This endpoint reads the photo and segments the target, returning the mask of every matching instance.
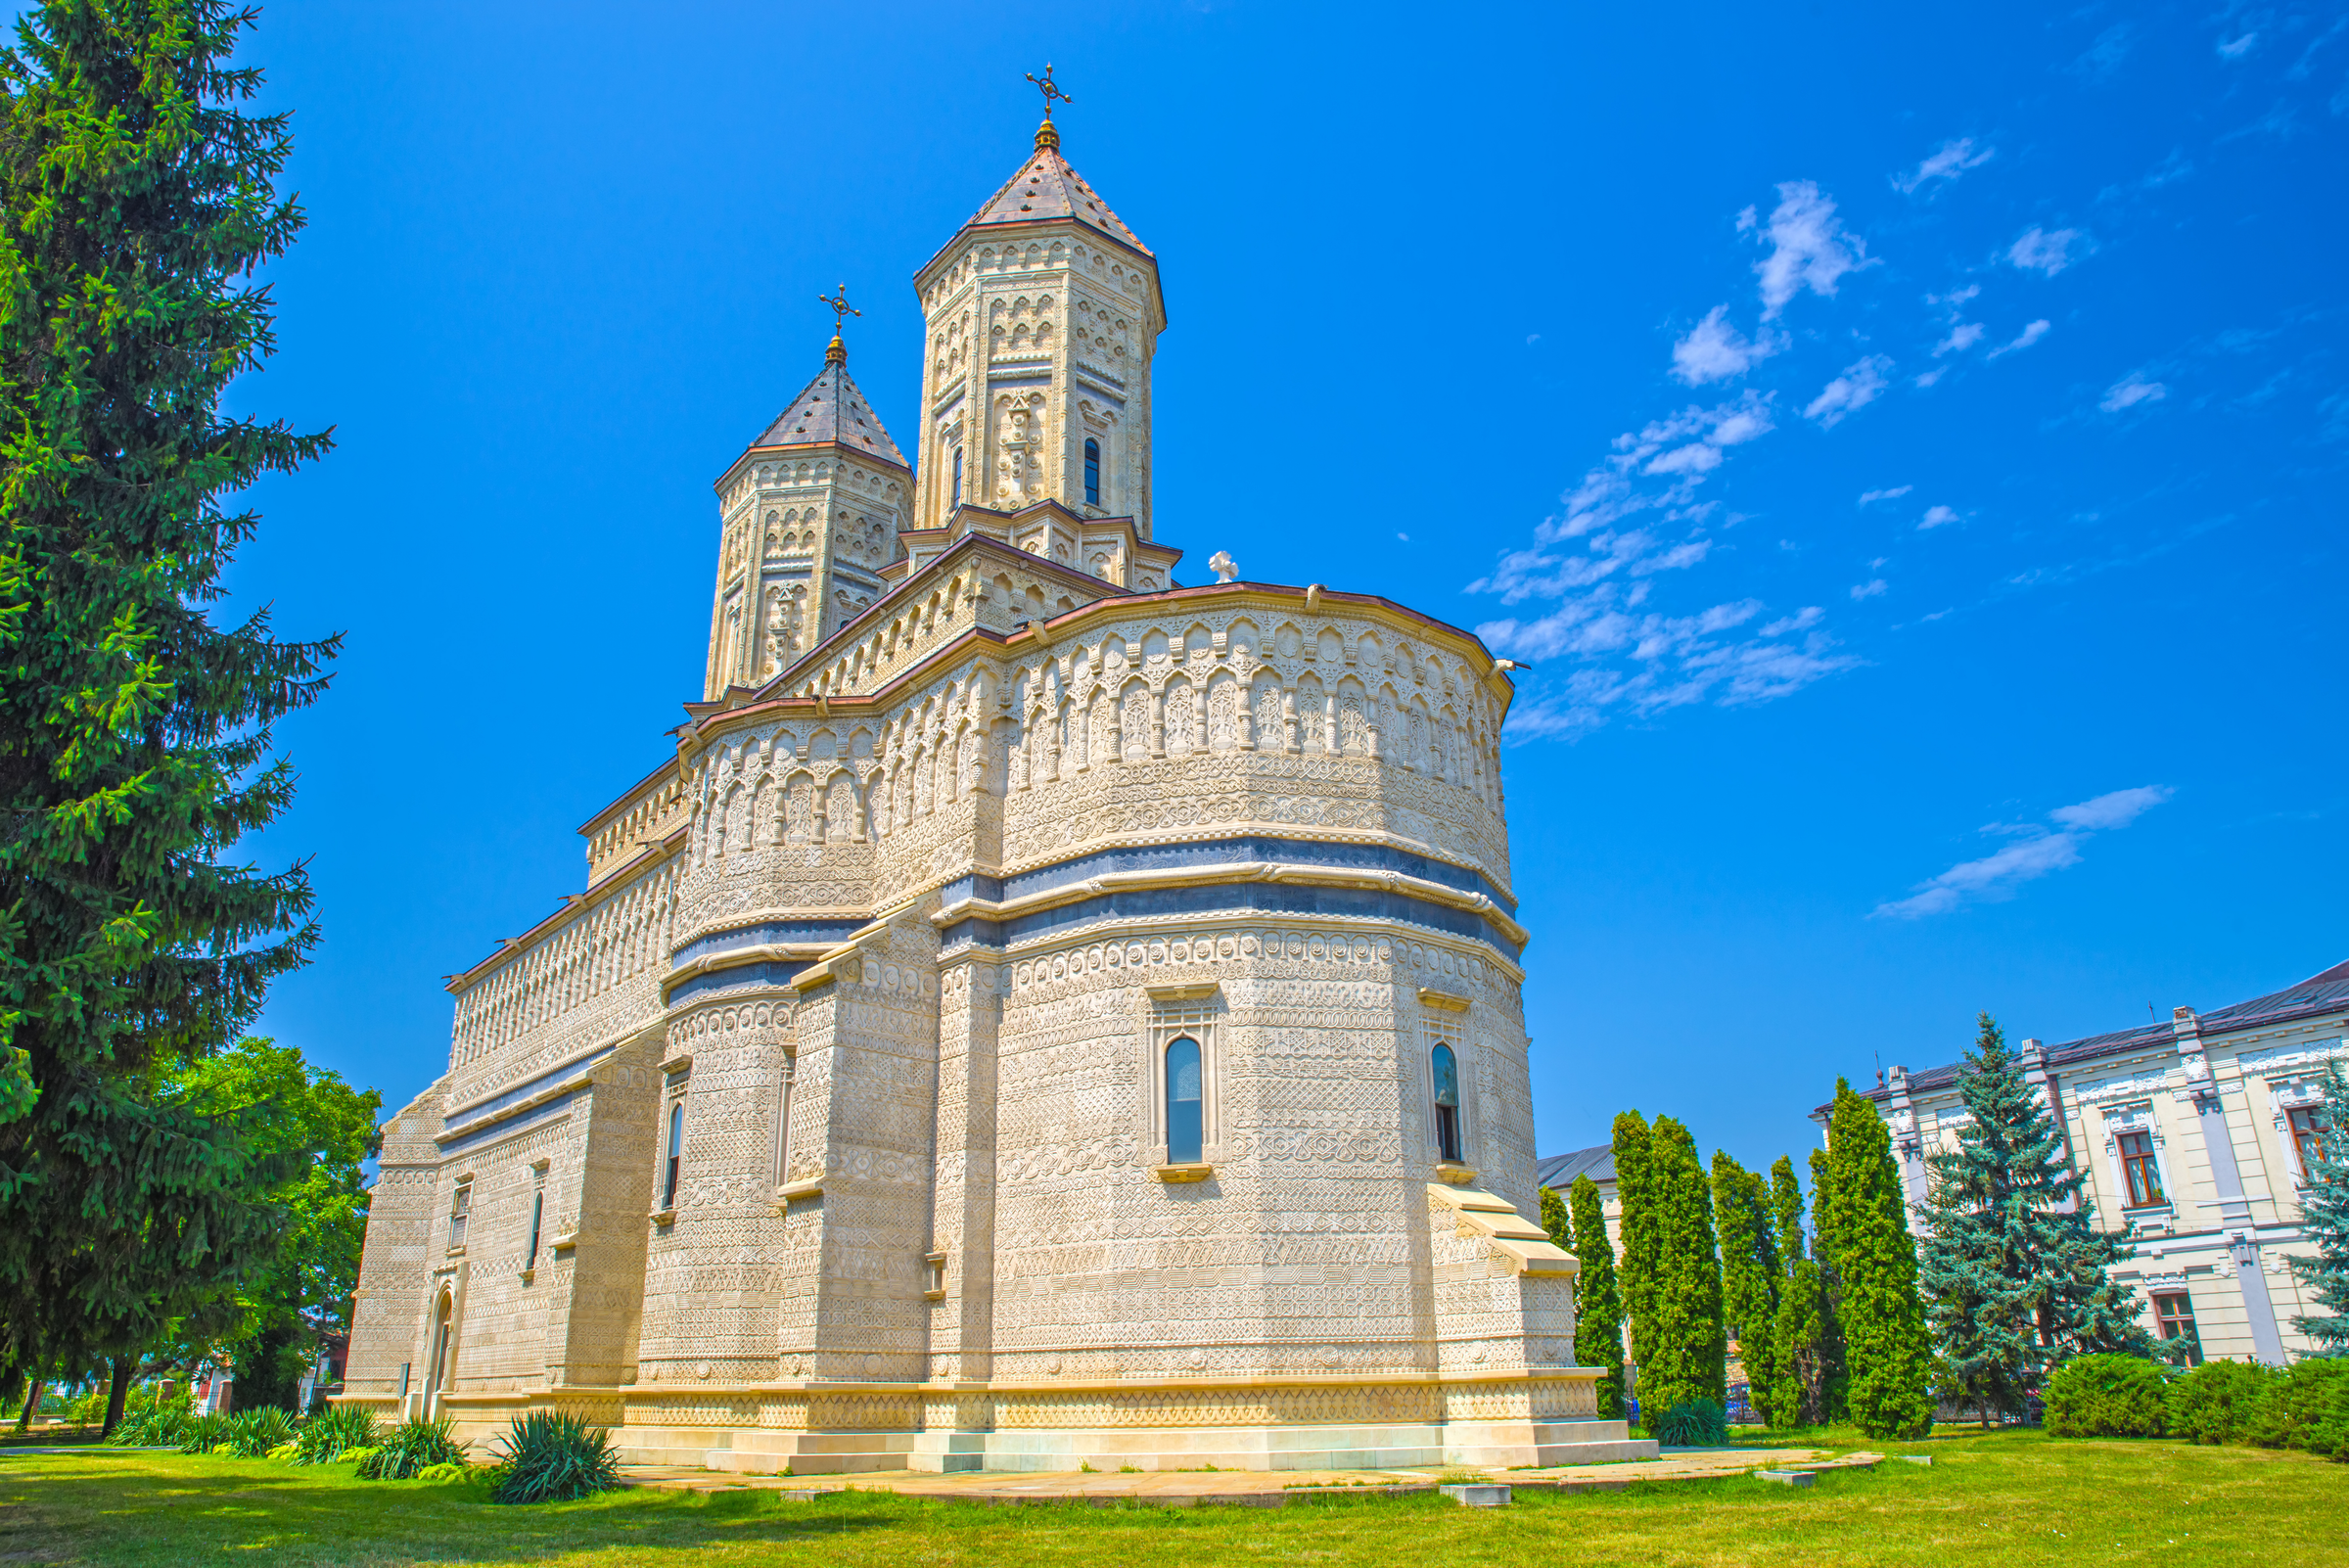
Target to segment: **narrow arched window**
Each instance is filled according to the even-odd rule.
[[[1450,1163],[1462,1160],[1457,1066],[1454,1054],[1450,1046],[1438,1044],[1432,1054],[1436,1130],[1439,1158]]]
[[[1168,1159],[1170,1164],[1195,1164],[1201,1161],[1203,1145],[1202,1058],[1200,1042],[1185,1036],[1169,1043],[1165,1055]]]
[[[1084,444],[1084,491],[1086,504],[1100,505],[1100,448],[1097,439],[1087,438]]]
[[[542,1230],[543,1203],[543,1188],[534,1193],[528,1251],[525,1266],[526,1269],[533,1268],[539,1249]]]
[[[961,448],[955,448],[952,457],[952,486],[950,499],[955,502],[960,502],[963,493],[964,453]]]
[[[662,1206],[665,1210],[674,1208],[681,1169],[681,1159],[684,1131],[684,1108],[681,1101],[672,1105],[668,1121],[668,1153]]]

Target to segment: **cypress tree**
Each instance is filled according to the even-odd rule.
[[[1670,1117],[1658,1117],[1652,1127],[1649,1184],[1654,1195],[1655,1264],[1647,1300],[1650,1324],[1638,1365],[1643,1423],[1653,1432],[1656,1420],[1675,1406],[1700,1399],[1726,1405],[1726,1358],[1721,1267],[1710,1188],[1694,1142],[1684,1127]]]
[[[1620,1114],[1614,1122],[1612,1142],[1621,1215],[1619,1231],[1622,1247],[1618,1275],[1625,1319],[1629,1329],[1629,1368],[1626,1396],[1645,1407],[1644,1382],[1654,1321],[1651,1300],[1657,1261],[1656,1196],[1651,1178],[1652,1132],[1644,1118],[1635,1110]]]
[[[286,116],[242,114],[261,77],[226,63],[253,14],[218,0],[47,0],[18,23],[16,47],[0,59],[0,1356],[16,1366],[122,1347],[163,1294],[234,1277],[275,1242],[238,1195],[276,1176],[228,1123],[158,1103],[152,1084],[171,1066],[224,1045],[257,1010],[270,981],[301,962],[316,937],[303,868],[264,874],[235,860],[237,846],[285,810],[295,780],[269,740],[272,720],[316,699],[336,642],[281,642],[262,612],[227,628],[210,623],[223,570],[258,522],[221,500],[324,452],[328,438],[220,412],[223,390],[272,351],[273,303],[252,271],[286,251],[303,219],[272,187],[290,148]]]
[[[1573,1251],[1571,1218],[1565,1202],[1553,1188],[1544,1186],[1540,1189],[1541,1224],[1551,1242],[1565,1251]]]
[[[1929,1430],[1934,1408],[1932,1357],[1918,1295],[1915,1246],[1905,1222],[1905,1197],[1892,1154],[1889,1133],[1873,1103],[1838,1079],[1827,1152],[1821,1245],[1826,1247],[1839,1289],[1834,1303],[1845,1340],[1849,1384],[1847,1397],[1851,1418],[1871,1438],[1915,1438]]]
[[[1786,1425],[1820,1425],[1830,1420],[1830,1394],[1840,1370],[1840,1351],[1819,1264],[1806,1255],[1802,1193],[1790,1159],[1781,1155],[1772,1169],[1771,1199],[1775,1238],[1783,1271],[1775,1328],[1774,1361],[1777,1379],[1773,1394],[1772,1420]]]
[[[1588,1174],[1579,1176],[1570,1189],[1573,1249],[1580,1266],[1577,1290],[1576,1359],[1579,1365],[1604,1367],[1606,1371],[1597,1384],[1598,1418],[1619,1419],[1623,1414],[1623,1308],[1617,1277],[1613,1247],[1606,1232],[1601,1195]]]
[[[1827,1200],[1829,1190],[1827,1154],[1823,1149],[1812,1149],[1807,1157],[1813,1178],[1812,1207],[1813,1255],[1818,1270],[1819,1314],[1824,1330],[1825,1357],[1818,1403],[1820,1422],[1839,1423],[1848,1418],[1849,1365],[1839,1311],[1842,1289],[1840,1276],[1835,1267]]]
[[[1782,1424],[1774,1404],[1779,1380],[1775,1324],[1782,1272],[1768,1194],[1759,1177],[1723,1151],[1717,1151],[1713,1165],[1713,1198],[1720,1238],[1722,1292],[1726,1333],[1736,1342],[1748,1388],[1748,1399],[1766,1425]]]
[[[2301,1197],[2301,1234],[2317,1247],[2314,1257],[2291,1257],[2289,1264],[2310,1298],[2329,1312],[2295,1316],[2293,1325],[2316,1342],[2321,1356],[2349,1357],[2349,1078],[2337,1060],[2327,1064],[2324,1099],[2314,1118],[2321,1145],[2307,1164],[2307,1186]]]
[[[2110,1266],[2133,1254],[2114,1237],[2097,1233],[2080,1176],[2063,1158],[2058,1130],[1987,1012],[1978,1015],[1978,1038],[1958,1071],[1957,1089],[1970,1116],[1954,1149],[1930,1156],[1929,1232],[1919,1251],[1918,1276],[1936,1345],[1953,1380],[1989,1425],[1990,1411],[2015,1409],[2056,1360],[2085,1350],[2109,1350],[2150,1355],[2152,1344],[2110,1280]]]

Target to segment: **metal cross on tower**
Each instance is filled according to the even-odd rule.
[[[1045,101],[1045,119],[1050,120],[1055,100],[1064,103],[1073,103],[1073,98],[1053,80],[1053,67],[1049,62],[1041,78],[1029,72],[1026,79],[1037,86]]]
[[[826,297],[819,294],[819,301],[834,309],[836,316],[836,337],[840,335],[841,328],[847,315],[862,316],[860,311],[846,301],[845,283],[837,286],[835,296]]]

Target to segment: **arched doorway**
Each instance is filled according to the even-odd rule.
[[[453,1297],[445,1291],[439,1298],[420,1413],[425,1420],[438,1417],[439,1401],[453,1370]]]

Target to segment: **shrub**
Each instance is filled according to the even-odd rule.
[[[2261,1446],[2299,1449],[2349,1463],[2349,1358],[2311,1358],[2296,1362],[2273,1379],[2272,1390],[2248,1435],[2250,1441]]]
[[[471,1469],[464,1463],[442,1463],[429,1466],[419,1473],[416,1479],[423,1482],[440,1484],[465,1481],[472,1473]]]
[[[292,1443],[296,1436],[295,1422],[288,1412],[278,1407],[263,1406],[232,1414],[227,1418],[226,1449],[230,1454],[241,1457],[264,1457],[281,1445]]]
[[[361,1460],[356,1475],[371,1480],[411,1480],[433,1465],[465,1462],[465,1449],[451,1437],[452,1419],[444,1416],[438,1420],[412,1419],[381,1436],[376,1447]]]
[[[180,1452],[187,1453],[206,1453],[226,1443],[229,1439],[231,1416],[220,1412],[214,1412],[192,1418],[179,1445]]]
[[[1727,1413],[1721,1406],[1708,1399],[1699,1398],[1675,1404],[1658,1417],[1651,1429],[1651,1435],[1661,1444],[1677,1447],[1721,1447],[1727,1442]]]
[[[2258,1422],[2279,1376],[2273,1369],[2252,1362],[2220,1360],[2207,1362],[2172,1380],[2165,1395],[2165,1423],[2169,1435],[2212,1445],[2242,1441]]]
[[[345,1459],[354,1450],[374,1448],[380,1435],[373,1411],[361,1406],[332,1406],[303,1424],[298,1436],[293,1462],[299,1465],[323,1464]]]
[[[534,1411],[514,1420],[510,1434],[499,1440],[496,1466],[492,1474],[492,1500],[505,1503],[527,1503],[579,1499],[618,1486],[617,1459],[606,1430],[587,1426],[578,1416],[560,1412]]]
[[[186,1404],[174,1403],[151,1408],[143,1413],[128,1415],[117,1428],[114,1442],[129,1446],[180,1449],[185,1445],[197,1420]]]
[[[2156,1437],[2163,1434],[2165,1384],[2163,1369],[2151,1361],[2129,1356],[2101,1354],[2079,1357],[2061,1366],[2050,1380],[2045,1395],[2046,1428],[2050,1435],[2062,1437]]]

